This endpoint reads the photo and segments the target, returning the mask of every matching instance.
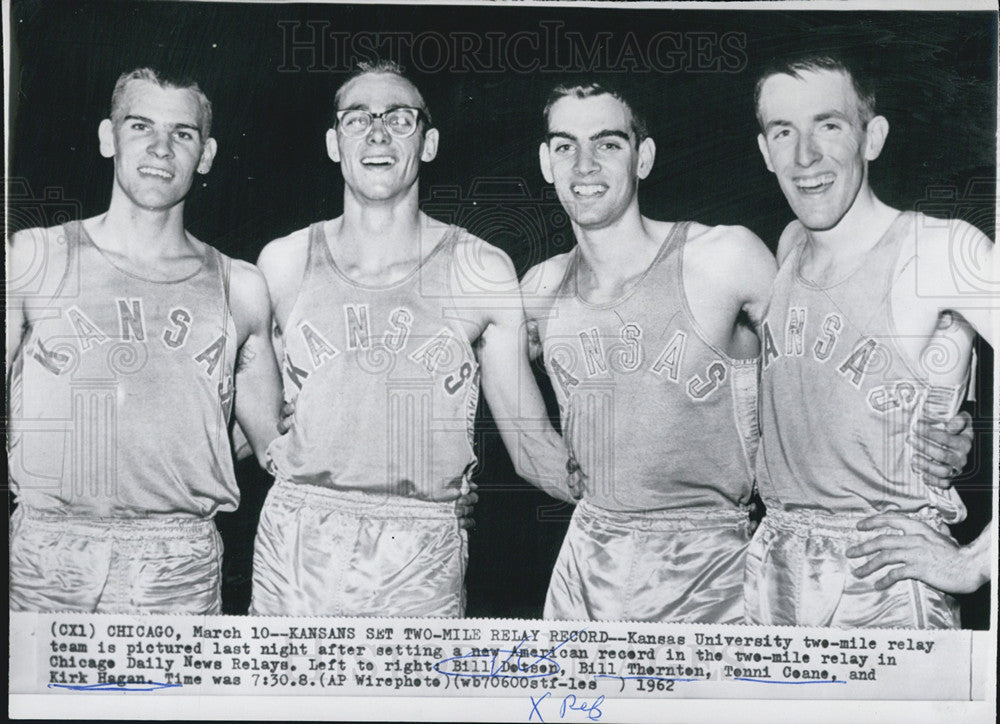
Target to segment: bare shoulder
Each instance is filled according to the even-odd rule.
[[[918,213],[915,222],[915,232],[914,236],[917,256],[935,258],[946,257],[969,252],[975,252],[992,248],[993,242],[981,231],[970,223],[960,219],[941,219]]]
[[[517,278],[514,266],[509,256],[504,251],[482,239],[462,230],[454,248],[454,272],[457,284],[453,289],[457,293],[466,296],[476,296],[509,291],[517,288]]]
[[[916,258],[917,284],[919,289],[946,296],[960,295],[969,301],[970,295],[980,297],[993,293],[1000,278],[1000,265],[994,253],[994,242],[975,226],[959,219],[940,219],[919,214],[915,220],[914,254]]]
[[[766,306],[777,271],[777,264],[770,251],[756,234],[742,226],[707,226],[694,224],[684,252],[684,284],[690,300],[729,299],[733,308],[746,310],[754,320],[760,319]]]
[[[261,270],[252,263],[238,259],[232,259],[230,276],[231,294],[234,299],[238,298],[242,301],[258,302],[262,299],[266,302],[268,298],[268,290],[265,278]]]
[[[231,259],[229,266],[229,298],[230,308],[241,344],[252,331],[265,333],[269,330],[271,314],[270,298],[267,283],[262,272],[254,265],[243,260]]]
[[[51,298],[57,294],[66,274],[69,261],[69,246],[63,225],[45,228],[38,227],[21,230],[10,236],[6,243],[6,291],[9,297],[25,299],[30,298]]]
[[[550,298],[556,294],[566,273],[567,268],[571,258],[571,253],[563,253],[550,258],[530,268],[521,281],[522,292],[527,302],[528,298],[539,298],[543,299]]]
[[[309,226],[285,236],[273,240],[267,243],[260,253],[257,262],[257,267],[262,271],[269,282],[273,279],[278,280],[293,276],[297,282],[302,278],[300,273],[304,271],[308,256],[309,234]]]
[[[770,272],[772,278],[776,267],[774,256],[760,238],[750,230],[741,226],[707,226],[694,222],[691,227],[685,249],[685,266],[694,266],[709,273],[717,271],[728,275],[738,270],[751,274]]]
[[[272,241],[265,245],[258,257],[257,266],[266,281],[269,292],[276,305],[289,303],[297,297],[305,272],[308,259],[309,239],[309,226]]]

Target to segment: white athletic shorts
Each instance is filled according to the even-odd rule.
[[[453,502],[436,503],[383,494],[336,490],[279,481],[273,486],[262,509],[254,550],[253,592],[250,612],[255,615],[445,617],[463,617],[465,608],[464,576],[468,558],[466,531],[460,529]]]
[[[11,518],[9,609],[16,611],[118,613],[220,614],[221,610],[221,576],[222,542],[212,519],[178,518],[109,519],[72,518],[45,514],[19,506]]]
[[[746,509],[639,512],[614,512],[583,501],[576,508],[551,577],[543,614],[545,619],[728,623],[743,623],[743,580],[745,552],[750,539],[748,515]]]
[[[960,627],[959,607],[952,597],[915,580],[901,580],[882,592],[873,585],[885,574],[885,570],[861,579],[851,572],[867,560],[846,558],[845,552],[848,547],[893,530],[858,531],[855,524],[869,515],[827,515],[809,511],[769,511],[755,534],[747,555],[745,592],[748,623],[770,625],[791,625],[817,627],[951,629]],[[948,536],[947,528],[933,512],[917,517]]]

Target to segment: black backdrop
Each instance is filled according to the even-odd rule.
[[[210,175],[199,178],[187,201],[186,224],[193,233],[235,257],[254,260],[266,241],[342,211],[342,181],[323,147],[334,91],[354,62],[377,55],[401,61],[421,87],[442,136],[438,158],[422,170],[422,197],[428,212],[460,223],[508,252],[519,271],[572,245],[572,233],[536,166],[541,106],[550,87],[569,72],[626,81],[647,115],[658,148],[655,169],[640,190],[641,207],[648,217],[746,225],[772,246],[792,214],[757,153],[752,100],[755,67],[772,54],[803,48],[841,50],[868,64],[882,81],[878,107],[892,125],[886,149],[872,168],[872,183],[881,198],[892,205],[961,216],[993,236],[996,180],[996,14],[987,13],[811,12],[559,7],[100,2],[73,0],[15,0],[11,8],[8,195],[10,230],[103,212],[109,201],[113,166],[98,155],[96,128],[108,112],[111,89],[120,72],[148,64],[197,79],[215,104],[214,135],[220,150]],[[477,427],[481,493],[467,579],[470,616],[537,616],[569,513],[515,477],[485,408],[480,410]],[[992,353],[981,344],[980,402],[969,407],[977,421],[977,445],[960,484],[972,513],[956,535],[967,540],[990,518]],[[267,480],[248,463],[238,469],[245,500],[237,514],[219,517],[227,542],[227,609],[245,607],[252,531]],[[988,591],[964,601],[967,625],[988,626]]]

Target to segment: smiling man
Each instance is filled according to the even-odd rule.
[[[638,184],[651,172],[656,149],[642,119],[620,91],[595,83],[555,87],[545,108],[546,138],[539,148],[541,168],[569,215],[578,244],[571,252],[554,257],[530,270],[521,284],[534,338],[533,355],[541,353],[558,398],[564,434],[588,481],[583,499],[577,507],[552,574],[544,612],[546,618],[740,623],[743,619],[744,554],[750,539],[749,504],[756,444],[757,342],[755,327],[762,317],[775,271],[774,257],[753,233],[742,227],[709,227],[693,222],[658,222],[639,213]]]
[[[970,345],[976,331],[995,344],[995,302],[985,299],[979,290],[958,285],[965,274],[947,273],[964,258],[979,259],[988,285],[997,285],[992,242],[968,224],[892,209],[877,198],[869,183],[869,163],[878,158],[889,132],[889,121],[875,113],[875,95],[866,79],[837,58],[813,55],[772,66],[757,84],[756,109],[761,128],[759,148],[797,218],[785,229],[778,246],[779,271],[762,329],[762,442],[757,464],[758,484],[768,512],[751,545],[747,566],[747,615],[751,623],[847,627],[953,628],[959,625],[957,604],[940,590],[972,590],[985,581],[989,570],[989,542],[987,533],[966,549],[957,546],[945,527],[964,518],[965,508],[954,490],[931,487],[911,470],[912,451],[907,442],[918,416],[942,420],[951,416],[961,401],[968,377]],[[873,555],[853,574],[848,557]],[[872,572],[893,565],[887,576],[875,582]]]
[[[436,222],[418,209],[419,166],[435,159],[439,138],[421,94],[394,63],[362,65],[335,93],[335,120],[326,137],[327,155],[340,166],[344,181],[344,213],[267,244],[258,261],[271,291],[275,324],[273,340],[282,362],[285,398],[296,405],[291,430],[268,451],[278,478],[262,510],[255,550],[252,612],[259,614],[458,617],[464,614],[464,575],[467,559],[466,533],[458,525],[454,502],[469,489],[469,476],[476,462],[471,433],[481,384],[518,474],[561,499],[571,500],[567,451],[547,420],[541,396],[533,382],[523,344],[523,312],[514,268],[505,254],[462,229]]]
[[[239,495],[233,472],[228,429],[232,408],[260,461],[276,434],[281,379],[269,342],[270,312],[265,279],[252,265],[227,258],[184,230],[183,203],[196,175],[210,171],[217,145],[209,136],[212,106],[198,86],[142,68],[120,76],[112,96],[111,115],[98,126],[101,155],[115,160],[110,207],[103,215],[57,227],[15,233],[8,248],[7,363],[10,374],[10,477],[19,504],[10,525],[10,604],[11,610],[219,614],[221,543],[212,519],[216,512],[236,509]],[[234,378],[241,391],[234,399]]]

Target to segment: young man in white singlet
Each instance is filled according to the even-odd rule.
[[[255,548],[252,613],[286,615],[463,616],[466,559],[466,538],[456,519],[455,502],[469,488],[468,477],[476,461],[471,436],[480,382],[518,474],[561,499],[572,500],[566,448],[546,418],[543,401],[532,380],[524,348],[522,307],[514,268],[506,254],[457,227],[444,225],[418,209],[418,169],[435,158],[439,138],[420,92],[393,63],[362,66],[335,94],[335,120],[326,137],[327,152],[344,177],[344,213],[267,244],[257,261],[269,284],[275,322],[274,344],[281,362],[286,400],[295,402],[292,428],[268,452],[278,479],[262,510]]]
[[[556,87],[544,111],[548,134],[539,151],[542,171],[570,216],[578,246],[529,270],[521,285],[533,339],[532,354],[542,354],[559,403],[564,435],[588,480],[583,499],[576,509],[552,575],[544,611],[545,618],[741,623],[744,553],[750,537],[748,512],[756,437],[757,323],[762,317],[775,269],[773,256],[754,234],[743,227],[709,227],[693,222],[663,222],[640,214],[637,186],[651,171],[656,148],[640,115],[618,90],[593,83]]]
[[[118,78],[109,116],[98,128],[101,155],[114,160],[114,181],[108,211],[91,219],[15,233],[8,246],[7,363],[10,374],[10,477],[19,504],[11,522],[10,563],[11,610],[212,614],[220,612],[221,542],[212,519],[216,512],[236,509],[239,495],[233,472],[228,424],[233,411],[262,465],[267,444],[276,436],[281,381],[269,340],[270,308],[265,279],[253,265],[226,257],[184,230],[184,201],[196,175],[210,171],[217,142],[209,137],[212,105],[195,83],[173,80],[144,67]]]
[[[992,242],[968,224],[899,211],[878,200],[869,184],[868,165],[878,157],[889,132],[889,121],[875,113],[875,96],[865,79],[839,59],[815,54],[771,67],[761,76],[756,93],[760,151],[797,217],[783,232],[778,249],[779,272],[762,329],[761,447],[757,463],[758,485],[768,511],[750,546],[747,567],[747,616],[752,623],[847,627],[957,628],[958,606],[944,591],[969,591],[988,580],[990,561],[988,531],[963,548],[949,536],[946,524],[960,521],[967,511],[954,490],[929,485],[911,471],[912,449],[907,442],[917,416],[943,420],[954,414],[966,387],[972,338],[976,332],[995,345],[997,329],[995,302],[960,284],[963,274],[950,274],[959,243],[966,258],[979,259],[993,287],[997,283]],[[880,580],[870,574],[887,566],[895,566]],[[862,566],[849,559],[872,555]]]

